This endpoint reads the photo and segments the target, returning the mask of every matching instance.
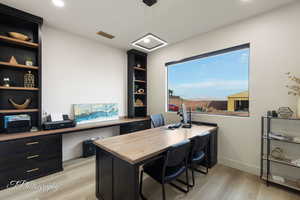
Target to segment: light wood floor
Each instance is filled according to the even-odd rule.
[[[210,170],[209,175],[196,174],[196,186],[187,194],[181,193],[169,186],[166,186],[167,198],[169,200],[300,200],[300,195],[295,193],[290,192],[272,186],[268,187],[255,176],[230,168],[218,164],[214,169]],[[80,159],[68,162],[65,165],[65,169],[63,172],[54,174],[31,182],[30,183],[35,186],[46,186],[50,184],[54,184],[58,186],[58,189],[45,192],[33,189],[19,188],[16,189],[12,188],[0,191],[0,200],[96,200],[95,193],[95,162],[93,157],[89,159]],[[144,179],[144,195],[150,200],[161,200],[161,187],[149,177]]]

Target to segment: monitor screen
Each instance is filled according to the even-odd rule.
[[[188,123],[188,117],[187,110],[185,104],[182,104],[182,109],[183,123],[186,124]]]

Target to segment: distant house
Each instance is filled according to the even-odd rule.
[[[226,110],[227,108],[227,100],[219,99],[184,99],[179,96],[170,96],[169,99],[169,106],[172,105],[176,105],[180,107],[182,105],[180,104],[185,104],[186,106],[187,107],[192,109],[192,111],[202,111],[210,109],[215,110]]]
[[[242,92],[228,96],[227,111],[231,112],[242,111],[249,111],[249,92],[247,91],[243,91],[245,92]]]

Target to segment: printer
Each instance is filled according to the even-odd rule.
[[[20,115],[10,115],[4,116],[4,129],[6,133],[13,133],[26,132],[30,131],[32,127],[31,123],[31,119],[30,115],[24,114]]]

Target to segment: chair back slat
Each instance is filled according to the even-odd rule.
[[[191,155],[192,157],[196,154],[200,152],[205,151],[208,145],[210,137],[210,134],[208,133],[203,135],[198,135],[191,139]]]
[[[166,164],[165,162],[166,167],[174,167],[182,165],[184,165],[185,161],[187,160],[190,148],[190,141],[188,140],[184,140],[184,141],[170,147],[167,153]]]
[[[152,115],[150,116],[152,124],[154,128],[160,127],[165,125],[165,121],[163,115],[161,114],[154,114],[156,115]]]

